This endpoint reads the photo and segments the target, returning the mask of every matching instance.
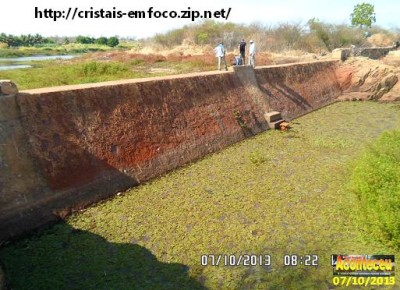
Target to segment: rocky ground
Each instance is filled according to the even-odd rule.
[[[400,51],[391,51],[387,56],[379,60],[374,60],[363,57],[354,57],[350,58],[341,64],[337,71],[337,76],[341,84],[344,94],[338,98],[341,100],[364,100],[393,101],[400,101],[400,82],[398,81],[400,77]]]

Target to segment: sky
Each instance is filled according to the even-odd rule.
[[[175,11],[181,15],[182,11],[187,11],[189,6],[191,11],[201,11],[208,10],[215,11],[223,9],[230,12],[228,20],[212,18],[217,21],[227,21],[242,24],[260,23],[269,26],[273,26],[282,23],[305,23],[310,19],[315,17],[321,21],[334,24],[350,24],[350,16],[356,4],[364,2],[374,5],[376,16],[376,25],[389,29],[394,28],[400,28],[400,0],[365,1],[361,0],[272,0],[217,0],[199,0],[195,1],[189,0],[157,0],[128,1],[124,0],[34,0],[8,0],[7,5],[3,5],[2,14],[0,18],[0,33],[17,35],[24,34],[34,34],[38,33],[44,36],[73,36],[82,35],[94,37],[104,36],[108,37],[113,36],[137,38],[145,38],[193,23],[190,19],[174,18],[155,18],[155,12],[150,19],[148,11],[151,6],[153,11]],[[129,18],[127,15],[118,19],[94,18],[79,18],[71,19],[76,7],[78,11],[87,11],[91,12],[102,9],[113,11],[121,11],[127,13],[131,11],[145,11],[145,18]],[[49,13],[50,9],[54,11],[65,11],[66,16],[70,7],[71,9],[68,20],[61,18],[55,20],[51,18],[45,18],[44,9],[48,10],[47,17],[55,16],[55,13]],[[42,12],[42,18],[35,18],[35,10]]]

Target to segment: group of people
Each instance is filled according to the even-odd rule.
[[[226,51],[223,42],[219,42],[221,43],[216,47],[215,47],[214,51],[218,61],[218,70],[221,70],[221,65],[224,64],[225,68],[226,71],[227,69],[227,65],[225,57]],[[235,58],[235,65],[243,65],[245,64],[246,52],[246,43],[244,39],[243,38],[239,44],[239,49],[240,55],[236,57]],[[253,40],[250,40],[248,65],[251,65],[254,69],[255,65],[255,62],[256,48],[255,44]]]

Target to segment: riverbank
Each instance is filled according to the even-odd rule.
[[[91,44],[80,44],[76,43],[66,44],[61,45],[51,44],[40,46],[23,47],[7,48],[0,48],[0,58],[21,57],[25,57],[39,55],[45,55],[49,56],[54,55],[80,54],[94,52],[115,51],[122,50],[126,50],[130,49],[136,45],[133,41],[133,43],[126,42],[128,43],[122,43],[116,48],[105,45]]]

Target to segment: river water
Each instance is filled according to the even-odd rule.
[[[56,55],[50,56],[39,55],[35,56],[22,57],[10,58],[0,58],[0,71],[5,70],[28,68],[32,67],[32,65],[28,64],[21,64],[21,62],[41,61],[45,60],[49,60],[64,59],[64,60],[71,59],[76,57],[76,55]]]

